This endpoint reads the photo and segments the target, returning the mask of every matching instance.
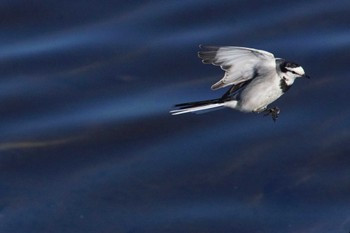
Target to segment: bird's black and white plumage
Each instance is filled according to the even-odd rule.
[[[202,50],[197,53],[204,64],[211,64],[222,67],[220,68],[225,71],[224,77],[211,86],[212,90],[216,90],[224,87],[231,86],[228,90],[221,98],[195,102],[184,103],[175,105],[176,109],[171,111],[171,115],[176,115],[190,112],[194,112],[223,107],[229,107],[244,112],[257,112],[255,113],[265,112],[272,115],[273,120],[278,118],[279,111],[278,107],[267,109],[268,105],[273,102],[286,92],[292,85],[297,77],[308,77],[301,66],[293,62],[289,62],[280,58],[275,58],[273,54],[266,51],[242,47],[226,46],[222,47],[208,46],[199,46]]]

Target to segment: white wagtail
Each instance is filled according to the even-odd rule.
[[[254,112],[259,113],[263,112],[267,115],[271,114],[273,121],[277,119],[280,111],[278,107],[267,108],[268,105],[273,102],[286,92],[292,85],[295,79],[301,77],[310,78],[305,73],[303,68],[294,62],[290,62],[280,58],[275,58],[273,54],[266,51],[242,47],[226,46],[222,47],[208,46],[199,46],[203,50],[198,52],[198,54],[204,64],[211,64],[222,67],[220,68],[225,71],[224,77],[219,81],[212,85],[211,89],[216,90],[227,86],[231,86],[225,94],[220,98],[195,102],[181,103],[174,106],[178,108],[169,112],[173,115],[176,115],[191,112],[195,112],[222,107],[226,107],[238,110],[244,112]]]

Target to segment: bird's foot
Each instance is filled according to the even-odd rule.
[[[273,107],[275,108],[270,108],[265,110],[264,113],[265,113],[264,116],[267,116],[271,114],[271,116],[274,122],[277,120],[280,112],[280,109],[277,107]]]

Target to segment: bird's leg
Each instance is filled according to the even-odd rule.
[[[266,116],[271,114],[271,116],[274,122],[275,121],[279,118],[278,117],[280,112],[280,109],[278,107],[274,107],[272,108],[267,109],[263,112],[265,113],[264,115]]]

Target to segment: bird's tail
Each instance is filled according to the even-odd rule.
[[[226,104],[225,103],[222,99],[211,99],[213,100],[208,100],[195,102],[183,103],[175,105],[178,109],[170,111],[171,114],[173,115],[177,115],[191,112],[195,112],[200,111],[212,109],[215,110],[218,108],[222,107]]]

